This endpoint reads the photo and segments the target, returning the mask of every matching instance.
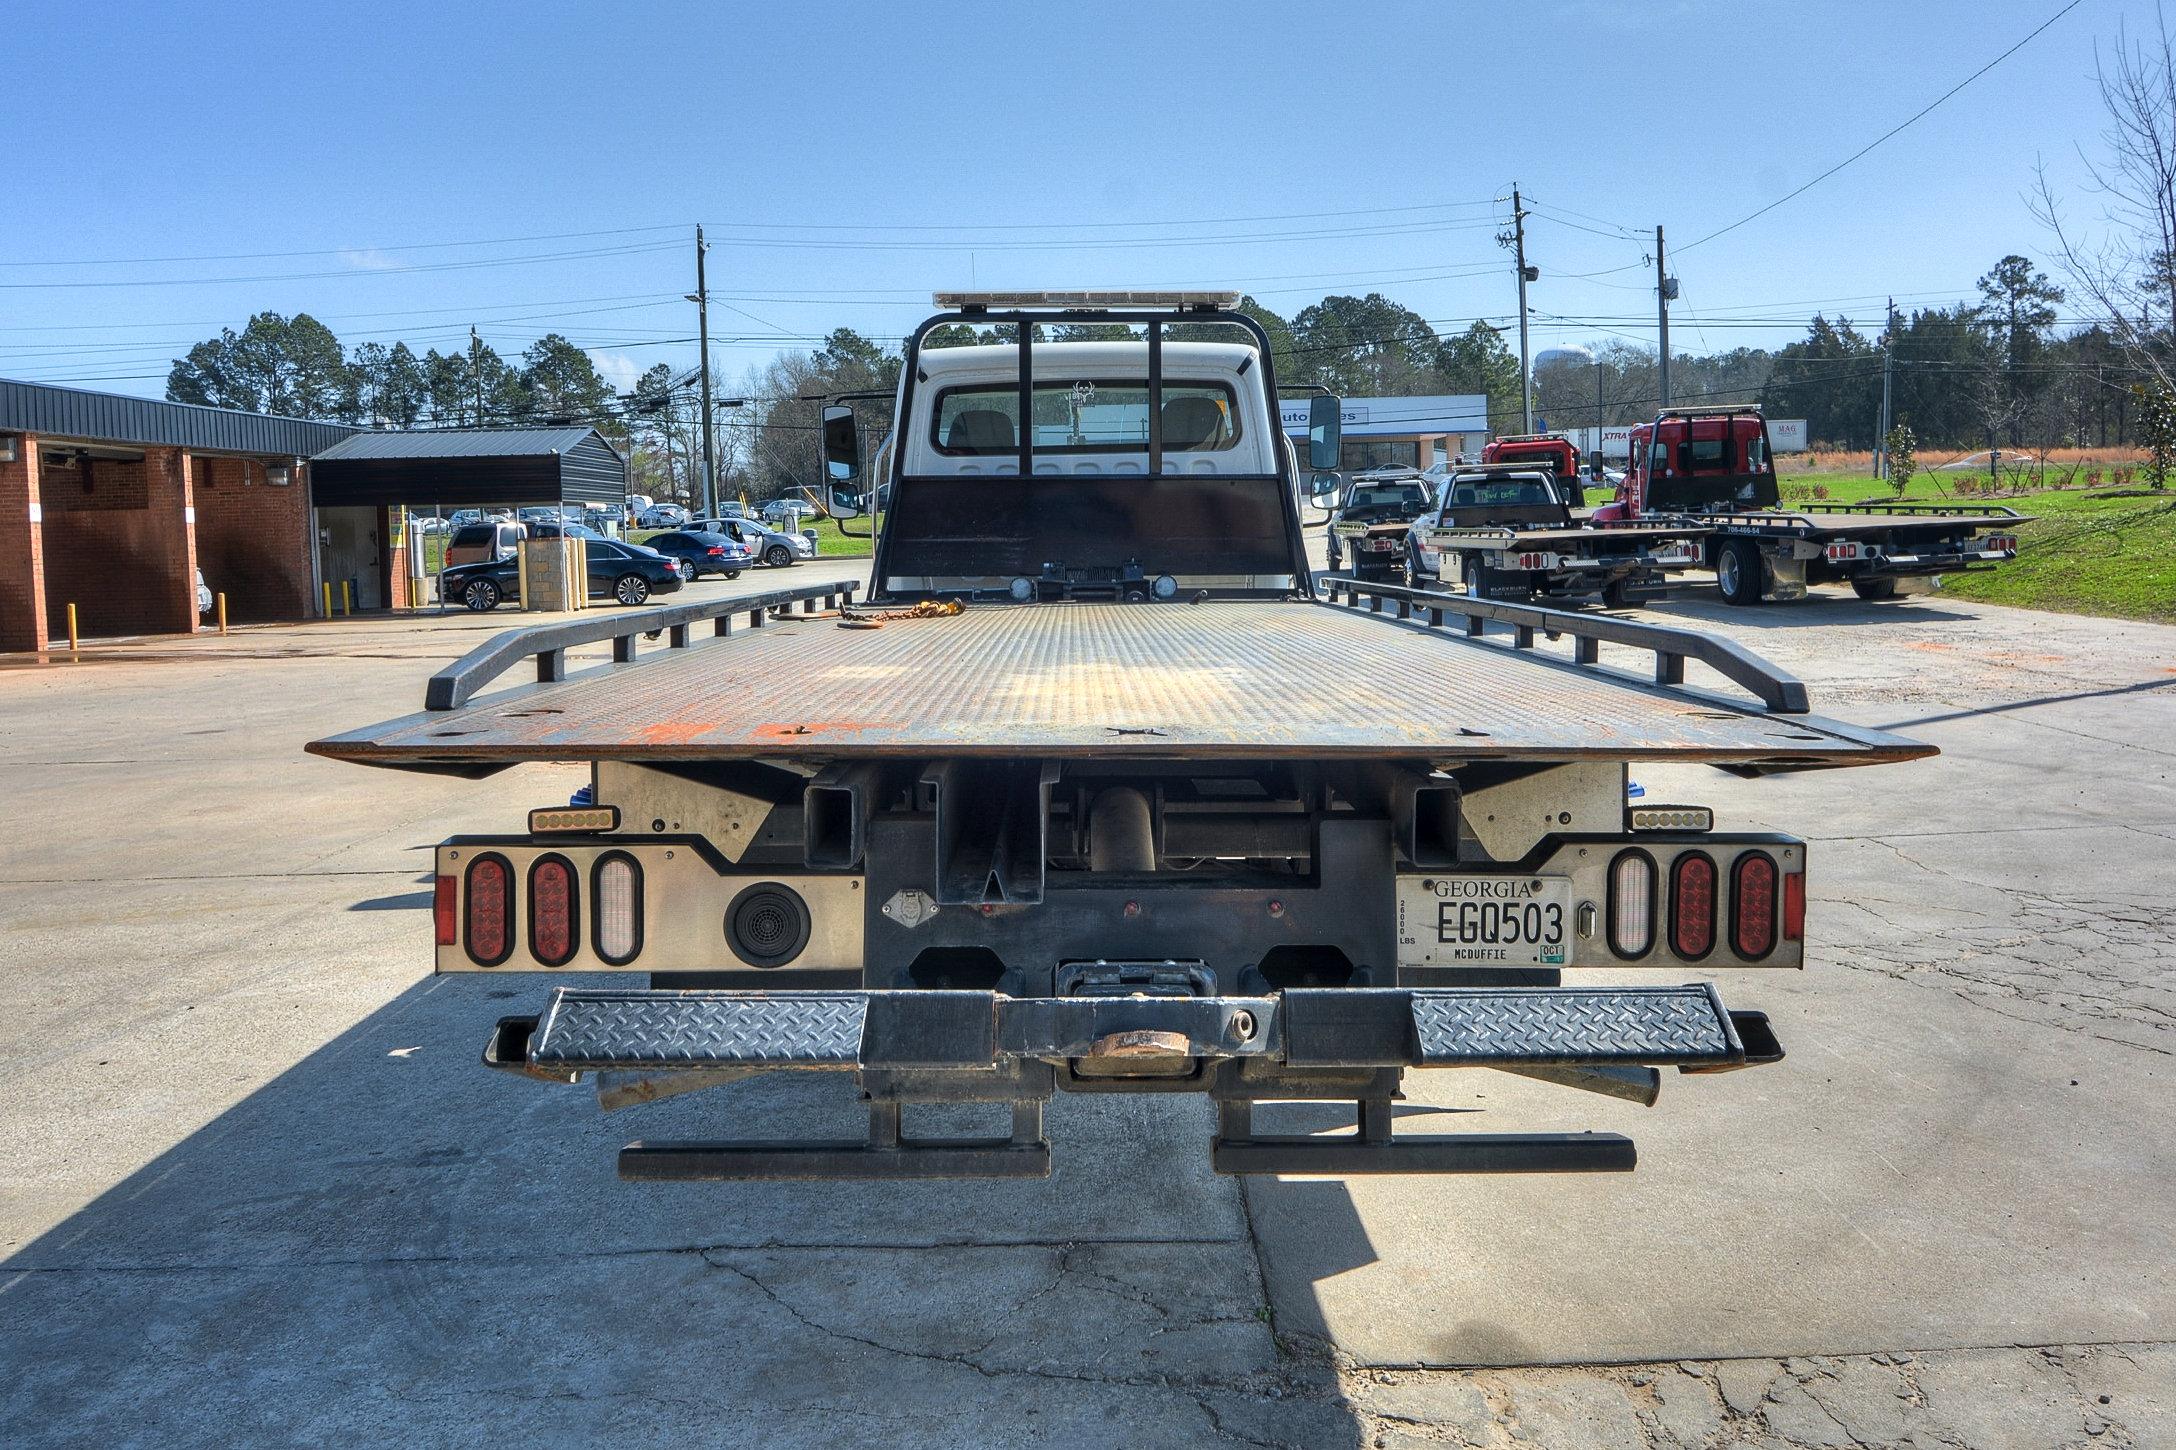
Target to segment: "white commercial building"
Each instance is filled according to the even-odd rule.
[[[1423,469],[1459,454],[1475,457],[1490,435],[1486,395],[1429,395],[1404,397],[1359,397],[1343,399],[1342,410],[1346,468],[1359,468],[1407,463]],[[1284,398],[1280,409],[1286,433],[1304,441],[1310,408],[1306,397]]]

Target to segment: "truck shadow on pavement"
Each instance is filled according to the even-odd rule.
[[[589,1089],[528,1082],[483,1070],[476,1057],[492,1021],[541,995],[477,976],[420,982],[242,1098],[16,1252],[0,1268],[0,1417],[11,1444],[472,1443],[483,1433],[547,1445],[685,1439],[736,1445],[797,1441],[902,1445],[1121,1443],[1131,1447],[1256,1443],[1353,1446],[1362,1433],[1326,1357],[1279,1342],[1238,1186],[1209,1172],[1210,1110],[1195,1098],[1061,1095],[1049,1112],[1056,1167],[1048,1182],[621,1184],[613,1153],[631,1137],[850,1135],[862,1117],[850,1077],[780,1073],[604,1116]],[[1375,1255],[1341,1183],[1258,1185],[1316,1223],[1308,1271],[1334,1274]],[[214,1045],[176,1056],[166,1070],[197,1083],[162,1091],[154,1070],[135,1088],[144,1114],[173,1111],[235,1070]],[[921,1131],[992,1131],[949,1110]],[[66,1143],[43,1191],[64,1195]]]

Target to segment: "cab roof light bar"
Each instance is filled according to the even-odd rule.
[[[934,293],[933,300],[937,307],[950,310],[1031,308],[1044,307],[1083,310],[1132,308],[1136,307],[1236,310],[1242,294],[1232,291],[1158,290],[1084,290],[1080,291],[963,291]]]

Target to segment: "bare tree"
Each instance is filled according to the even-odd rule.
[[[2106,154],[2098,160],[2079,150],[2094,190],[2102,199],[2105,234],[2096,238],[2066,219],[2043,164],[2027,200],[2035,215],[2052,234],[2062,268],[2131,360],[2151,373],[2163,389],[2176,388],[2169,366],[2168,340],[2176,325],[2176,40],[2164,11],[2157,5],[2153,33],[2137,40],[2120,25],[2111,53],[2096,56],[2096,74],[2107,123],[2101,135]]]

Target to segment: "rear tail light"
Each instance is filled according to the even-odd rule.
[[[706,549],[706,555],[714,557],[723,556],[725,552],[724,548],[719,546],[713,546]]]
[[[433,907],[436,944],[440,946],[455,945],[458,940],[458,879],[449,875],[440,875],[435,878]]]
[[[1806,903],[1805,878],[1803,872],[1793,872],[1784,877],[1782,936],[1786,941],[1803,941]]]
[[[1777,916],[1779,873],[1775,861],[1765,853],[1756,851],[1739,856],[1734,867],[1732,895],[1732,944],[1738,956],[1747,960],[1758,960],[1770,954],[1777,940]]]
[[[1858,543],[1836,542],[1828,545],[1826,551],[1827,557],[1832,561],[1846,561],[1858,559],[1861,554],[1861,547]]]
[[[512,948],[513,877],[511,867],[504,857],[484,854],[471,861],[466,874],[464,935],[467,954],[481,966],[495,966],[507,960]]]
[[[624,965],[639,953],[642,942],[642,871],[636,860],[623,853],[612,853],[600,858],[595,869],[593,890],[594,944],[597,955],[610,965]]]
[[[1653,860],[1644,851],[1628,850],[1617,856],[1611,866],[1608,911],[1608,936],[1611,949],[1622,958],[1644,957],[1653,947],[1655,937],[1654,904],[1656,870]]]
[[[1712,859],[1703,853],[1694,852],[1680,856],[1673,867],[1672,878],[1671,947],[1677,956],[1688,961],[1697,960],[1707,955],[1714,943],[1717,870]]]
[[[530,954],[546,966],[560,966],[572,959],[578,949],[578,893],[573,865],[563,856],[549,855],[539,858],[531,867],[528,883],[528,918]]]

